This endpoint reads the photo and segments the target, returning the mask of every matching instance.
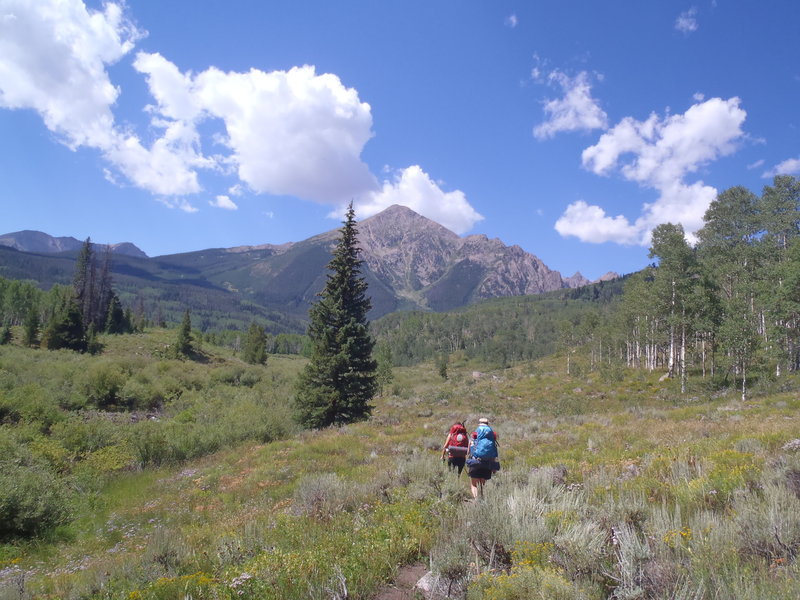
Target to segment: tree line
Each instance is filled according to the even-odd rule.
[[[128,333],[136,329],[136,323],[130,309],[125,309],[113,288],[110,251],[106,251],[101,264],[98,260],[88,237],[77,258],[72,286],[56,284],[47,291],[40,290],[33,282],[0,278],[0,343],[6,343],[11,339],[11,326],[22,326],[22,344],[28,346],[39,345],[48,349],[65,348],[80,351],[96,351],[96,335],[102,332],[114,334]]]
[[[620,309],[610,319],[562,323],[560,337],[562,348],[569,357],[578,348],[607,364],[616,360],[630,367],[652,370],[663,368],[668,376],[678,378],[684,393],[689,373],[737,384],[744,399],[754,376],[779,378],[800,368],[800,181],[793,176],[776,176],[772,184],[764,187],[760,196],[739,185],[721,192],[710,205],[704,217],[704,224],[690,244],[681,225],[666,223],[654,228],[649,255],[655,263],[627,280]]]

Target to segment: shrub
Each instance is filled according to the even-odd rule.
[[[165,430],[161,423],[149,421],[142,421],[131,428],[129,435],[129,442],[138,466],[142,467],[151,466],[158,466],[173,460],[173,451]]]
[[[747,555],[761,557],[769,561],[779,559],[786,560],[793,559],[800,549],[800,521],[796,518],[800,511],[800,499],[784,485],[773,483],[767,483],[762,490],[743,492],[737,495],[733,503],[735,514],[735,522],[738,528],[738,546],[741,552]]]
[[[154,382],[146,375],[142,373],[138,373],[127,380],[119,392],[119,399],[120,403],[131,409],[146,410],[150,410],[158,407],[164,403],[167,398],[172,398],[176,391],[170,389],[166,382]]]
[[[600,562],[604,555],[606,532],[595,523],[590,521],[582,521],[570,524],[561,530],[553,539],[554,549],[551,560],[572,577],[586,576],[596,573]]]
[[[212,382],[233,385],[238,385],[241,377],[245,373],[246,369],[244,365],[232,365],[219,367],[212,370],[209,375]]]
[[[128,378],[128,376],[119,365],[107,362],[90,363],[90,364],[80,377],[78,383],[78,388],[85,397],[89,403],[100,408],[110,407],[119,404],[120,398],[120,392]]]
[[[0,463],[0,538],[29,537],[42,533],[67,522],[70,517],[71,492],[64,483],[43,467],[34,465],[28,466],[6,463]]]
[[[397,484],[402,485],[408,485],[410,497],[420,500],[432,497],[448,501],[458,501],[466,499],[467,491],[462,479],[460,484],[458,479],[446,470],[441,463],[435,460],[430,455],[421,455],[407,458],[400,463],[397,475]]]
[[[444,528],[430,555],[431,568],[443,581],[448,597],[455,590],[461,589],[469,581],[471,556],[473,552],[468,540],[456,522],[449,527]]]
[[[36,427],[44,433],[55,423],[64,417],[58,407],[57,401],[50,397],[47,390],[38,384],[27,384],[8,392],[7,400],[1,403],[7,408],[0,408],[0,413],[6,412],[8,420],[12,422],[20,420]]]
[[[182,536],[178,532],[159,525],[155,528],[149,539],[143,555],[144,562],[154,565],[166,575],[171,576],[177,575],[182,567],[187,561],[191,552]]]
[[[86,455],[80,465],[95,474],[115,473],[116,472],[130,469],[135,464],[136,458],[131,449],[126,445],[118,445],[106,446]]]
[[[52,437],[57,440],[69,451],[76,455],[92,452],[115,443],[120,439],[119,427],[113,423],[103,418],[96,418],[86,421],[78,417],[72,417],[53,426],[51,433]]]
[[[498,575],[487,573],[480,576],[470,588],[467,598],[471,600],[477,600],[487,598],[494,598],[506,600],[587,600],[602,597],[599,589],[588,589],[569,580],[562,574],[551,568],[545,568],[517,567],[506,573]]]
[[[351,510],[359,505],[360,500],[358,490],[354,488],[354,484],[344,481],[337,475],[333,473],[307,476],[300,481],[294,493],[294,507],[296,514],[302,514],[314,516],[320,518],[329,518],[344,510]]]

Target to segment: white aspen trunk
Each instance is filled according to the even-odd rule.
[[[742,393],[741,398],[744,403],[746,400],[746,370],[743,362],[742,367]]]
[[[701,341],[701,349],[702,371],[702,376],[704,380],[706,376],[706,344],[705,335],[703,335]]]
[[[670,377],[674,377],[675,373],[675,334],[674,319],[675,315],[676,293],[675,289],[676,285],[675,279],[671,283],[672,292],[671,290],[670,326],[669,333],[669,344],[668,367],[668,373]]]
[[[670,324],[669,345],[669,351],[667,359],[668,363],[667,365],[668,369],[668,373],[670,377],[674,377],[675,373],[675,356],[676,352],[675,341],[675,336],[674,325]]]
[[[681,324],[681,339],[680,358],[680,362],[679,369],[680,367],[681,389],[681,393],[685,394],[686,390],[686,386],[687,378],[685,361],[686,339],[686,331],[685,324]]]

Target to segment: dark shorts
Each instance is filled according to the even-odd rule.
[[[464,467],[466,461],[466,457],[448,457],[448,465],[452,467],[457,467],[460,469]]]
[[[491,479],[493,470],[492,469],[492,463],[484,462],[478,462],[471,464],[467,464],[467,471],[470,478],[487,480]]]

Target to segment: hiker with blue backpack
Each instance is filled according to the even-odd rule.
[[[473,433],[466,464],[471,483],[471,491],[474,499],[483,494],[483,485],[491,478],[493,473],[499,470],[498,447],[496,434],[490,426],[487,418],[481,418],[477,429]]]

